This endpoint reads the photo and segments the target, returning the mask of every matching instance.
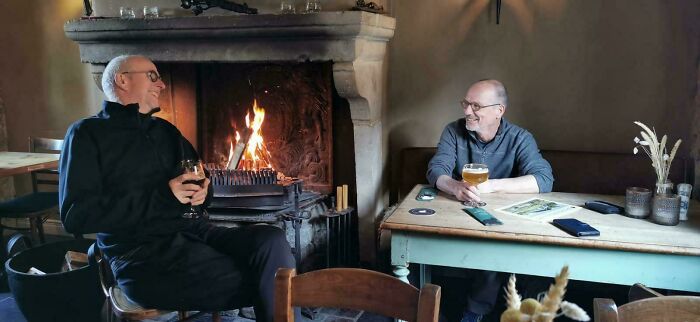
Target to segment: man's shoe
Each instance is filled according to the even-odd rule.
[[[484,316],[470,311],[469,310],[465,310],[460,321],[461,322],[480,322],[483,317]]]

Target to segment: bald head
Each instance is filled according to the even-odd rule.
[[[116,76],[125,71],[129,71],[131,66],[137,61],[149,60],[145,56],[129,55],[123,55],[113,58],[107,65],[103,73],[101,83],[103,91],[109,101],[119,102],[117,91],[118,93],[116,82],[117,84]]]
[[[477,82],[472,85],[469,89],[477,89],[481,91],[486,91],[491,95],[493,99],[493,103],[503,104],[504,108],[508,106],[508,98],[506,89],[504,85],[500,81],[493,79],[485,79]]]
[[[139,112],[146,114],[158,109],[160,92],[166,87],[162,81],[155,65],[151,60],[143,56],[130,55],[117,56],[109,62],[104,71],[102,77],[102,84],[103,90],[109,101],[116,102],[123,105],[134,104],[139,104]]]

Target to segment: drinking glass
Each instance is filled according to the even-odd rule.
[[[625,208],[625,215],[629,217],[636,218],[645,218],[649,216],[651,209],[651,202],[652,194],[651,190],[645,188],[635,187],[629,187],[626,189]]]
[[[120,7],[120,15],[121,19],[133,19],[136,17],[134,9],[130,7]]]
[[[192,159],[186,159],[181,162],[181,167],[183,171],[183,174],[190,173],[197,175],[198,177],[197,179],[187,180],[183,181],[183,184],[196,184],[201,186],[205,183],[206,177],[203,165],[201,161]],[[204,213],[199,206],[192,206],[190,203],[190,209],[182,215],[185,218],[195,218],[206,217],[205,211]]]
[[[464,165],[462,171],[462,175],[463,181],[473,186],[477,186],[477,185],[487,181],[489,172],[488,166],[484,164],[473,163],[469,163]],[[463,204],[470,207],[481,207],[486,206],[486,203],[482,201],[477,202],[471,201],[464,201]]]
[[[687,216],[689,204],[690,196],[691,198],[692,185],[683,183],[677,185],[677,190],[681,200],[679,220],[684,221],[688,220],[688,216]]]
[[[307,0],[306,3],[305,11],[308,13],[319,12],[321,11],[321,0]]]
[[[291,14],[295,13],[295,5],[293,0],[282,0],[280,6],[280,12],[284,14]]]
[[[154,18],[158,18],[159,16],[159,8],[156,6],[144,6],[143,9],[143,17],[146,19]]]

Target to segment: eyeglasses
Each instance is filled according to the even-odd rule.
[[[500,103],[488,105],[483,106],[479,104],[474,102],[470,102],[464,99],[460,101],[462,108],[466,110],[469,106],[471,106],[473,111],[476,112],[482,109],[482,108],[501,105]]]
[[[132,71],[122,72],[122,74],[132,74],[145,73],[148,78],[154,83],[162,79],[160,75],[155,71],[153,70],[149,70],[151,71]]]

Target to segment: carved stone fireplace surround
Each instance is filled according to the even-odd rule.
[[[383,176],[382,115],[385,99],[385,63],[386,45],[394,33],[396,19],[383,15],[353,11],[290,15],[245,15],[190,17],[169,17],[153,19],[103,19],[70,21],[64,27],[66,35],[79,44],[81,61],[90,64],[93,75],[98,84],[106,63],[115,56],[126,54],[138,54],[147,56],[157,63],[249,63],[314,62],[331,61],[336,92],[348,101],[353,126],[356,206],[359,217],[359,235],[361,260],[373,262],[375,254],[375,220],[383,209]]]

